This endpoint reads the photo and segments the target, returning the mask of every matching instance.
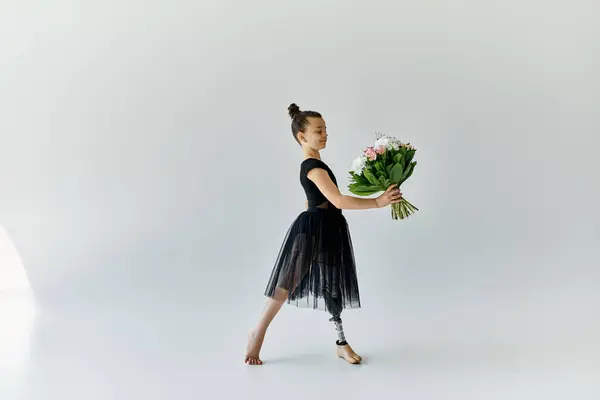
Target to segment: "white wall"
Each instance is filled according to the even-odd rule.
[[[301,154],[290,133],[286,109],[290,102],[323,112],[330,131],[329,147],[323,154],[345,188],[350,162],[377,130],[398,136],[416,146],[419,164],[403,193],[422,210],[408,221],[392,222],[387,210],[346,211],[352,231],[366,307],[400,307],[406,313],[448,316],[485,306],[488,323],[526,320],[536,313],[541,327],[571,330],[596,327],[591,319],[573,327],[597,303],[599,216],[598,164],[600,89],[598,46],[600,9],[594,1],[407,2],[259,1],[84,2],[58,1],[3,2],[0,6],[0,197],[0,221],[17,246],[37,296],[47,303],[75,298],[81,302],[113,298],[152,298],[189,291],[196,298],[211,297],[236,305],[260,297],[283,234],[305,202],[297,177]]]
[[[31,288],[27,276],[26,271],[22,263],[20,256],[11,239],[6,232],[4,228],[0,225],[0,292],[24,292],[22,291],[30,292]]]

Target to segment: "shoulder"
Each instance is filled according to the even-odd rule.
[[[306,159],[302,164],[302,175],[306,177],[306,179],[310,180],[316,183],[320,181],[321,182],[332,179],[330,170],[326,163],[320,160],[316,159]]]
[[[315,168],[321,168],[326,169],[328,168],[326,164],[321,160],[320,160],[313,158],[308,158],[303,161],[301,165],[301,169],[306,172],[307,172]]]
[[[300,173],[301,180],[305,180],[314,181],[315,175],[319,176],[322,174],[326,174],[328,173],[326,164],[320,160],[313,158],[309,158],[304,160],[301,164]]]

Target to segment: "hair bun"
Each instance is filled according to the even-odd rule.
[[[299,107],[294,103],[292,103],[288,108],[288,112],[290,117],[293,119],[299,114],[301,113],[301,111]]]

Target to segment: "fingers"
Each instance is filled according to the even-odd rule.
[[[402,200],[402,193],[398,190],[396,191],[390,195],[390,201],[396,203]]]
[[[403,200],[402,199],[402,194],[399,188],[397,183],[392,183],[386,190],[384,197],[387,204],[394,204],[398,203]]]

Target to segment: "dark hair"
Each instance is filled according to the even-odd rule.
[[[311,117],[321,118],[323,116],[321,114],[315,111],[301,111],[299,107],[293,102],[288,108],[289,115],[292,120],[291,124],[291,128],[294,138],[300,145],[300,141],[298,139],[298,133],[305,130],[306,126],[308,123],[308,118]]]

